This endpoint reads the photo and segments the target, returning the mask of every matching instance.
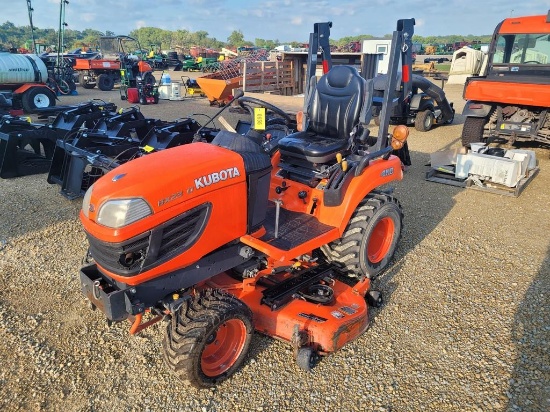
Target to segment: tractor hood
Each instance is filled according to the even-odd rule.
[[[214,145],[197,142],[149,154],[121,165],[102,177],[89,189],[84,198],[80,218],[89,241],[91,254],[103,272],[126,283],[130,276],[135,284],[186,266],[200,259],[212,251],[246,234],[247,228],[247,185],[243,159],[238,153]]]
[[[165,220],[164,216],[172,213],[167,210],[175,207],[182,209],[211,201],[213,191],[223,193],[223,189],[230,190],[236,194],[242,189],[242,196],[246,198],[246,176],[242,158],[238,154],[227,149],[209,144],[197,142],[153,153],[126,163],[112,170],[96,182],[85,196],[81,218],[86,230],[101,231],[101,225],[108,231],[122,232],[132,225],[124,223],[117,225],[102,223],[101,210],[106,204],[112,205],[130,200],[135,202],[135,207],[123,206],[128,208],[127,214],[136,213],[148,216],[142,221],[155,220],[153,221]]]

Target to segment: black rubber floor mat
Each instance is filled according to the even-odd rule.
[[[314,216],[287,210],[281,207],[280,210],[278,236],[275,240],[275,228],[276,208],[274,202],[269,202],[267,214],[264,226],[267,232],[261,239],[262,240],[282,250],[289,250],[314,238],[334,228],[319,222]]]

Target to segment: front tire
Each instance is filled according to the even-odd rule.
[[[88,76],[81,72],[78,76],[79,85],[85,89],[91,89],[95,88],[96,84],[97,83],[87,83],[86,79],[84,79]]]
[[[364,275],[372,279],[387,267],[393,256],[400,238],[403,224],[403,215],[400,203],[392,196],[379,192],[374,191],[368,195],[358,206],[350,219],[342,237],[338,240],[324,246],[322,250],[328,259],[344,267],[350,272],[358,276]]]
[[[253,332],[252,313],[244,303],[233,296],[218,290],[205,290],[190,300],[186,301],[174,315],[167,327],[163,342],[164,358],[169,368],[173,370],[179,378],[198,388],[210,387],[228,378],[240,367],[246,357]]]
[[[423,132],[427,132],[433,127],[434,121],[434,117],[433,112],[429,109],[417,113],[415,120],[415,126],[416,130]]]
[[[105,91],[109,91],[113,89],[114,85],[114,78],[108,74],[102,74],[97,77],[97,85],[100,90]]]
[[[488,139],[483,136],[486,119],[478,117],[467,117],[464,124],[461,137],[462,146],[469,147],[471,143],[481,142],[486,143]]]

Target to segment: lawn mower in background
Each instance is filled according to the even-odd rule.
[[[391,107],[390,122],[394,124],[414,125],[416,130],[423,132],[430,131],[435,125],[449,124],[453,123],[455,111],[452,104],[447,101],[444,91],[429,80],[420,75],[412,74],[412,52],[408,50],[403,54],[405,61],[403,68],[407,68],[400,76],[395,90],[392,96],[395,102]],[[380,75],[374,78],[374,100],[380,102],[384,95],[387,75]],[[375,104],[373,108],[373,118],[376,125],[380,124],[380,106]]]
[[[246,134],[221,130],[209,144],[199,136],[193,143],[158,152],[125,163],[96,181],[86,192],[80,216],[89,244],[87,264],[80,269],[81,290],[93,307],[100,308],[109,321],[131,320],[133,334],[164,319],[167,323],[162,347],[166,364],[178,377],[197,387],[212,387],[232,375],[244,362],[254,330],[290,343],[299,367],[309,372],[320,355],[329,355],[365,332],[369,324],[368,304],[381,306],[381,294],[371,288],[371,281],[389,266],[401,236],[403,213],[399,202],[385,186],[403,177],[400,159],[391,153],[404,145],[409,131],[403,124],[388,133],[390,96],[383,96],[380,127],[376,138],[371,137],[367,126],[370,121],[373,85],[350,66],[332,66],[328,40],[332,23],[316,23],[309,40],[307,92],[303,112],[298,117],[298,132],[274,136],[268,132],[262,109],[254,112],[254,122]],[[398,20],[391,54],[386,89],[395,90],[400,53],[411,46],[415,19]],[[319,46],[322,50],[323,75],[315,81]]]
[[[177,52],[173,51],[168,51],[165,55],[161,50],[160,46],[155,44],[150,44],[150,50],[144,58],[155,70],[166,70],[170,68],[174,71],[181,71],[183,66],[183,62],[179,60]]]

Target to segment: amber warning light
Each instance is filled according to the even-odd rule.
[[[392,139],[391,144],[394,150],[398,150],[402,148],[409,135],[409,130],[406,126],[402,125],[397,125],[393,130],[392,135]]]

